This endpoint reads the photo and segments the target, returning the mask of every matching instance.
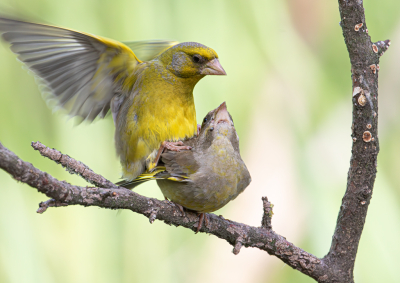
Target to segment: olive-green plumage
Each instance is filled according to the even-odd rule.
[[[156,167],[154,174],[144,174],[140,176],[130,184],[125,184],[126,187],[131,187],[144,181],[156,179],[159,186],[165,197],[186,208],[200,213],[211,212],[219,209],[238,196],[251,182],[251,177],[240,155],[239,144],[239,139],[232,120],[224,103],[216,109],[209,112],[205,118],[199,135],[183,143],[186,145],[191,146],[193,150],[175,151],[167,151],[161,155],[161,165]]]
[[[27,67],[35,74],[48,98],[55,101],[59,108],[63,108],[72,116],[76,116],[84,120],[92,121],[97,117],[103,118],[111,108],[115,126],[115,146],[122,165],[123,177],[127,180],[132,180],[147,170],[151,171],[155,166],[158,149],[164,141],[172,142],[192,137],[196,134],[197,126],[193,94],[194,85],[206,75],[226,75],[218,60],[218,56],[214,50],[198,43],[181,43],[160,41],[146,42],[136,42],[124,44],[117,41],[68,29],[5,18],[0,16],[0,33],[3,39],[11,44],[10,48]],[[138,54],[144,54],[141,61],[132,50],[138,50]]]

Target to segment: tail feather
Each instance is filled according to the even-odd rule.
[[[136,180],[136,179],[131,181],[123,180],[122,181],[115,183],[115,184],[121,187],[128,188],[126,189],[131,189],[131,190],[135,188],[139,185],[150,180],[151,179],[141,180]]]
[[[169,174],[164,166],[156,166],[152,172],[146,172],[140,175],[135,179],[130,181],[126,180],[122,180],[122,181],[116,183],[116,185],[129,189],[133,189],[139,185],[148,181],[153,180],[160,179],[164,179],[179,182],[186,182],[190,181],[189,177],[185,176],[177,176]]]
[[[124,180],[121,181],[116,183],[116,185],[127,188],[128,189],[133,189],[137,186],[143,183],[148,181],[157,179],[156,175],[166,170],[164,166],[156,166],[152,172],[146,172],[140,175],[135,179],[130,181]]]

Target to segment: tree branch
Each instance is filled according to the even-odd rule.
[[[39,142],[32,142],[31,145],[34,149],[39,151],[41,155],[50,159],[61,165],[65,168],[72,174],[77,174],[90,183],[98,187],[111,188],[117,188],[117,186],[113,183],[102,176],[93,172],[90,168],[81,162],[74,159],[68,156],[63,154],[57,150],[49,148]]]
[[[72,185],[64,181],[60,181],[36,168],[31,164],[20,159],[0,143],[0,168],[7,171],[14,179],[26,183],[52,199],[41,203],[38,212],[42,213],[49,207],[72,205],[95,206],[111,209],[128,209],[134,212],[147,216],[151,223],[156,219],[163,221],[169,225],[180,226],[196,231],[198,220],[197,213],[187,211],[183,217],[180,209],[171,202],[146,197],[124,188],[115,186],[111,188],[91,187],[81,187]],[[327,275],[334,276],[329,269],[321,260],[290,243],[282,236],[274,232],[270,227],[270,221],[272,214],[272,205],[264,198],[264,206],[263,227],[255,227],[228,220],[213,214],[208,214],[209,223],[201,227],[200,232],[209,233],[227,241],[234,247],[233,253],[238,254],[242,246],[258,248],[276,256],[290,266],[316,279]],[[89,170],[86,165],[70,158],[69,164],[78,163]],[[41,149],[44,153],[53,151],[41,145]],[[60,162],[59,158],[55,158],[56,162]],[[71,173],[78,173],[74,169]]]
[[[379,147],[377,128],[378,124],[378,84],[379,58],[388,48],[390,44],[389,40],[372,43],[367,29],[363,5],[363,1],[355,0],[339,0],[339,7],[341,18],[341,24],[352,67],[353,101],[353,112],[352,133],[353,143],[346,192],[342,201],[330,250],[323,260],[327,264],[336,270],[341,280],[332,282],[354,282],[353,275],[354,264],[360,239],[363,229],[369,204],[371,199],[376,174],[377,158]]]

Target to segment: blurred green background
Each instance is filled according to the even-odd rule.
[[[261,196],[267,196],[274,206],[273,228],[292,242],[320,258],[328,252],[339,208],[345,189],[351,150],[351,93],[350,64],[339,24],[340,20],[337,1],[305,0],[234,1],[230,0],[175,1],[123,0],[118,1],[72,0],[67,1],[35,0],[0,0],[0,11],[13,11],[42,21],[123,41],[153,39],[171,39],[181,41],[196,41],[216,49],[228,77],[206,77],[194,88],[198,122],[210,110],[225,100],[234,119],[241,142],[242,156],[251,172],[253,181],[244,193],[217,213],[233,220],[259,226],[262,214]],[[37,214],[38,203],[48,198],[35,190],[10,178],[6,173],[0,170],[0,282],[97,282],[313,282],[313,280],[290,268],[276,258],[256,249],[244,249],[235,257],[229,244],[215,237],[169,226],[157,221],[151,225],[145,217],[126,211],[119,212],[97,208],[73,207],[50,209],[42,215]],[[381,149],[378,159],[378,173],[373,197],[356,261],[355,278],[357,282],[398,282],[400,222],[400,94],[400,59],[400,1],[368,0],[365,4],[368,29],[373,41],[392,39],[392,45],[380,63],[379,134]],[[110,180],[117,181],[120,175],[120,166],[114,152],[112,119],[76,126],[59,113],[53,113],[43,101],[33,78],[24,70],[5,44],[0,44],[0,141],[26,161],[60,179],[79,185],[87,185],[80,177],[70,175],[58,165],[42,157],[29,146],[31,141],[39,141],[81,161]],[[136,189],[141,194],[162,199],[162,195],[154,182]]]

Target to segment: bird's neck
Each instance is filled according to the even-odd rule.
[[[197,129],[196,114],[194,102],[193,91],[195,85],[202,78],[181,78],[176,76],[167,70],[156,68],[149,68],[141,79],[141,84],[137,86],[140,94],[136,99],[141,101],[134,104],[150,110],[152,114],[151,119],[158,121],[156,127],[160,127],[160,129],[165,135],[160,136],[160,140],[178,140],[191,137],[196,133]],[[161,128],[167,129],[162,131]]]
[[[193,90],[195,86],[204,76],[183,77],[178,77],[175,75],[169,72],[169,75],[165,76],[163,76],[163,78],[167,84],[171,85],[177,91],[182,93],[182,95],[191,95],[193,94]]]

